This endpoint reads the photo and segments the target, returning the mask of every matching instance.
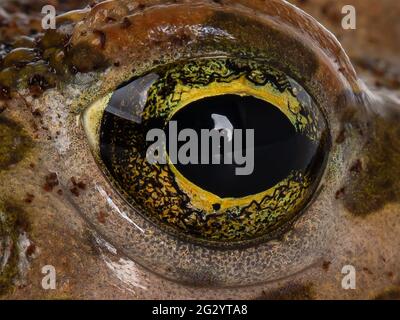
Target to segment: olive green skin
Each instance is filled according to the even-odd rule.
[[[190,11],[189,3],[172,8],[156,6],[160,1],[148,1],[143,5],[129,0],[107,2],[90,9],[62,17],[62,24],[71,26],[38,37],[35,41],[20,38],[15,45],[25,47],[11,54],[4,52],[0,71],[2,120],[0,124],[7,140],[12,135],[14,143],[2,144],[0,148],[0,209],[10,218],[2,225],[0,238],[10,238],[22,264],[13,259],[8,260],[7,272],[2,272],[0,279],[2,298],[250,298],[284,299],[365,298],[399,298],[399,238],[400,220],[399,193],[400,153],[399,104],[392,97],[399,88],[395,72],[400,68],[394,27],[388,28],[384,21],[369,35],[386,34],[372,42],[358,35],[368,26],[368,1],[352,1],[359,9],[359,25],[357,31],[343,31],[334,13],[340,11],[341,3],[323,10],[328,17],[319,17],[312,2],[309,9],[337,32],[357,65],[359,73],[373,89],[373,95],[362,85],[344,52],[334,38],[309,17],[282,1],[229,1],[207,2],[192,15],[181,14]],[[122,204],[99,170],[87,144],[82,127],[76,123],[76,116],[91,102],[112,90],[122,82],[152,65],[169,61],[175,53],[190,54],[182,49],[191,42],[191,55],[226,49],[227,42],[215,40],[215,36],[205,37],[201,46],[185,27],[190,24],[208,23],[231,31],[246,50],[258,51],[257,44],[269,44],[271,64],[292,75],[316,96],[327,117],[333,141],[327,172],[318,194],[292,229],[270,244],[284,256],[272,262],[278,272],[265,282],[237,288],[226,287],[220,276],[201,269],[181,270],[183,284],[163,278],[174,278],[177,274],[165,275],[162,269],[151,272],[131,260],[122,244],[130,241],[126,234],[114,239],[113,227],[118,224],[112,209],[103,204],[104,191],[118,208]],[[302,45],[278,32],[258,33],[256,23],[251,34],[237,25],[250,26],[249,21],[237,22],[228,12],[244,5],[258,12],[277,17],[290,26],[295,38],[308,40]],[[41,288],[42,266],[52,264],[57,269],[58,289],[46,291]],[[352,264],[357,269],[357,290],[344,290],[340,287],[342,266]],[[172,33],[149,34],[149,30],[156,30],[161,17],[176,27]],[[382,72],[362,56],[365,52],[390,66]],[[384,9],[398,8],[398,2],[384,1],[374,5]],[[3,26],[2,42],[10,42],[13,33]],[[307,259],[310,249],[321,248],[311,259]],[[28,236],[29,246],[19,240],[22,233]],[[224,12],[218,15],[210,14],[209,6]],[[291,258],[292,266],[282,264],[286,256]],[[91,205],[95,208],[90,214],[83,209]],[[50,172],[57,172],[58,178],[53,180]],[[388,90],[376,89],[376,83]],[[358,40],[356,46],[351,41],[355,36]]]

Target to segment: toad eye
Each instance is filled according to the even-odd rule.
[[[323,173],[329,148],[329,135],[324,115],[313,99],[300,84],[281,71],[269,66],[268,61],[230,57],[203,57],[159,66],[134,78],[86,109],[82,120],[94,154],[109,181],[129,203],[142,215],[156,224],[163,230],[188,241],[227,246],[252,241],[263,241],[278,236],[287,225],[300,214],[312,197]],[[161,153],[167,161],[149,161],[149,151],[162,160]],[[159,139],[148,139],[152,132],[160,133]]]
[[[338,165],[343,156],[343,148],[331,144],[331,138],[339,135],[343,121],[338,110],[353,100],[352,90],[358,90],[357,79],[345,54],[335,40],[311,18],[284,1],[224,1],[220,3],[205,1],[156,1],[142,9],[131,6],[120,8],[113,1],[97,6],[85,21],[75,27],[71,43],[73,54],[83,49],[95,58],[100,52],[109,66],[96,77],[76,77],[76,83],[90,81],[73,106],[75,113],[80,113],[84,129],[78,128],[71,143],[87,155],[86,166],[74,166],[78,156],[64,160],[66,171],[73,166],[73,176],[81,177],[90,175],[92,190],[85,197],[73,198],[82,216],[90,222],[102,237],[130,259],[167,279],[190,284],[221,286],[247,286],[286,277],[305,270],[320,259],[330,245],[337,216],[332,214],[335,205],[332,191],[340,186],[344,168]],[[102,23],[106,11],[116,13],[111,22]],[[85,133],[94,158],[90,156],[84,137]],[[98,217],[99,212],[108,217],[106,222]]]

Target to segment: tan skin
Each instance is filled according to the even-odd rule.
[[[48,35],[48,46],[41,41],[29,44],[35,48],[42,46],[39,59],[50,60],[43,52],[47,49],[58,49],[59,59],[52,62],[55,67],[67,66],[68,71],[56,70],[54,80],[44,71],[45,85],[29,70],[21,57],[9,58],[8,66],[24,70],[29,79],[18,86],[12,82],[2,84],[1,116],[2,144],[0,148],[0,209],[2,213],[1,230],[0,261],[4,263],[0,280],[0,294],[3,299],[53,298],[114,299],[183,299],[187,298],[252,299],[355,299],[400,298],[400,239],[398,235],[400,229],[399,184],[400,164],[399,91],[400,69],[397,18],[392,12],[399,12],[400,6],[396,1],[336,1],[334,5],[327,1],[293,1],[333,30],[345,47],[357,71],[357,75],[343,50],[330,34],[308,16],[281,1],[203,1],[194,11],[190,4],[158,5],[166,1],[142,1],[141,6],[133,0],[107,2],[60,18],[57,35],[66,35],[61,42]],[[137,253],[141,250],[128,235],[132,227],[115,212],[123,210],[123,201],[103,176],[92,155],[81,122],[76,119],[88,105],[157,60],[174,59],[174,54],[205,54],[199,51],[189,53],[185,48],[199,41],[187,26],[209,24],[215,10],[237,10],[255,19],[255,12],[267,14],[261,19],[267,28],[278,28],[268,16],[278,17],[282,25],[288,26],[288,33],[278,33],[274,40],[280,42],[270,60],[277,65],[287,60],[316,96],[327,117],[331,132],[332,144],[324,178],[312,202],[284,234],[258,250],[273,248],[267,255],[271,268],[266,268],[261,281],[250,281],[241,287],[231,281],[222,282],[217,268],[206,271],[191,265],[184,275],[171,274],[162,264],[156,267]],[[340,7],[353,2],[358,11],[358,30],[343,30],[340,26]],[[29,27],[38,26],[38,20],[33,18],[28,23],[2,25],[3,41],[8,42],[19,34],[27,34]],[[341,289],[342,267],[350,264],[356,268],[357,287],[354,291]],[[41,268],[46,265],[54,265],[57,275],[57,289],[43,290]],[[304,40],[305,47],[297,44],[289,48],[282,35]],[[2,62],[3,82],[7,81],[5,57]],[[249,35],[250,46],[256,46],[260,39]],[[162,25],[172,27],[170,33],[160,30]],[[162,52],[172,52],[170,57],[161,58]],[[58,58],[54,50],[48,52],[53,59]],[[312,67],[304,67],[310,60],[315,62]],[[141,219],[131,219],[140,225]],[[358,77],[367,83],[369,90]]]

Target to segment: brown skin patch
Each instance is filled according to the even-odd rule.
[[[8,169],[9,167],[18,163],[25,158],[26,153],[28,152],[31,147],[32,143],[31,139],[26,135],[21,127],[14,122],[4,117],[0,117],[0,171]]]
[[[263,292],[260,296],[255,299],[258,300],[313,300],[313,295],[314,297],[312,286],[310,283],[305,285],[301,284],[289,284],[289,285],[270,292]]]
[[[375,297],[375,300],[400,300],[400,288],[390,288],[379,294]]]
[[[400,131],[398,127],[398,122],[400,118],[400,114],[393,112],[385,119],[377,117],[375,127],[370,140],[365,146],[367,158],[364,164],[359,160],[354,163],[351,167],[346,187],[347,192],[344,195],[343,199],[346,209],[356,216],[365,216],[383,208],[387,203],[398,202],[400,198]]]

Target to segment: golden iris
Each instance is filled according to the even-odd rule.
[[[328,131],[324,117],[312,98],[296,81],[261,61],[219,57],[191,60],[159,67],[126,83],[112,93],[92,105],[85,113],[84,120],[89,138],[109,179],[131,205],[167,231],[188,239],[213,243],[228,243],[274,236],[302,211],[309,201],[318,185],[324,168],[328,145]],[[164,164],[150,164],[146,158],[146,152],[152,142],[146,141],[146,134],[153,128],[166,129],[171,120],[177,121],[179,128],[191,128],[197,131],[211,126],[209,119],[214,112],[231,120],[235,128],[253,129],[255,133],[255,160],[253,173],[248,176],[235,176],[232,169],[234,165]]]

